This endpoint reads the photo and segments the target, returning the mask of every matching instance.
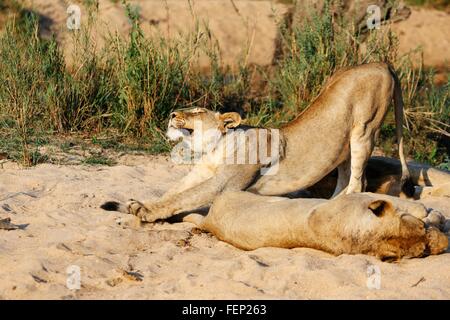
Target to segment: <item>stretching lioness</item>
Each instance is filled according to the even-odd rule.
[[[343,193],[347,194],[364,191],[364,169],[374,147],[374,141],[390,104],[394,99],[399,154],[402,166],[402,187],[408,180],[409,174],[403,152],[402,127],[403,106],[400,83],[390,66],[384,63],[373,63],[340,70],[328,80],[322,91],[306,111],[280,130],[277,147],[270,150],[272,160],[269,166],[278,168],[270,174],[261,174],[261,170],[266,164],[258,156],[257,163],[249,162],[245,164],[230,164],[223,161],[229,135],[235,136],[237,132],[229,129],[249,128],[240,125],[241,121],[239,114],[233,112],[222,114],[202,108],[196,108],[172,113],[169,123],[168,137],[174,139],[182,137],[192,146],[198,144],[197,136],[205,136],[205,132],[213,130],[219,132],[219,138],[205,138],[200,144],[205,144],[203,158],[181,182],[157,201],[140,202],[132,200],[124,205],[116,202],[108,202],[102,205],[102,209],[119,211],[136,215],[144,221],[152,222],[158,219],[164,219],[183,211],[190,211],[210,205],[216,197],[225,191],[235,191],[246,190],[263,195],[281,195],[311,186],[323,178],[334,169],[338,167],[338,179],[334,196]],[[275,136],[270,134],[259,138],[259,142],[267,139],[267,145],[277,140]],[[202,124],[200,131],[195,129],[197,122]]]
[[[441,225],[445,219],[437,211],[427,215],[427,210],[421,205],[413,202],[383,195],[364,193],[345,195],[330,200],[318,199],[295,199],[261,196],[242,191],[240,192],[227,192],[216,198],[206,218],[198,214],[190,214],[184,219],[196,224],[202,229],[210,232],[220,239],[242,249],[251,250],[263,247],[280,247],[284,248],[307,247],[322,250],[337,255],[345,253],[350,254],[367,254],[376,256],[383,260],[405,257],[418,257],[428,254],[437,254],[446,250],[449,238],[435,227],[422,222],[432,220],[436,225]]]

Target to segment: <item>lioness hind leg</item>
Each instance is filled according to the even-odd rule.
[[[339,194],[348,186],[350,177],[350,171],[351,173],[350,166],[350,159],[348,159],[341,163],[338,167],[338,177],[336,185],[336,187],[332,196],[332,198],[333,198]]]
[[[365,188],[365,183],[364,170],[368,161],[373,150],[374,145],[373,140],[373,135],[369,132],[364,132],[364,126],[359,126],[354,128],[351,134],[350,145],[351,154],[350,161],[350,177],[348,186],[346,192],[346,194],[356,193],[363,192]]]

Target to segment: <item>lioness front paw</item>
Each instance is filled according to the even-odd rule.
[[[442,231],[444,230],[445,222],[446,224],[446,219],[444,215],[440,212],[436,210],[432,209],[428,212],[428,213],[426,217],[421,220],[427,225],[425,226],[433,226],[437,228]]]
[[[159,219],[159,217],[155,215],[150,212],[146,213],[145,215],[141,216],[141,221],[145,222],[149,222],[150,223],[154,222]]]
[[[136,216],[140,218],[142,220],[140,221],[149,222],[153,222],[157,220],[158,218],[156,215],[156,208],[150,208],[146,206],[142,203],[136,200],[132,199],[130,199],[127,203],[128,213]]]
[[[147,210],[143,203],[133,199],[129,199],[126,204],[128,213],[134,215],[138,217],[140,217],[145,214],[146,210]]]

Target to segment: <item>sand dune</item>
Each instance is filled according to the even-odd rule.
[[[199,0],[191,1],[192,8],[187,0],[136,0],[130,2],[139,7],[143,30],[146,35],[157,34],[167,37],[176,37],[180,32],[185,33],[193,29],[195,19],[209,25],[212,35],[216,38],[221,50],[221,55],[224,63],[234,66],[239,60],[246,57],[248,62],[260,65],[266,65],[271,64],[275,50],[275,40],[277,36],[277,23],[290,7],[277,1],[219,0]],[[392,27],[399,37],[399,54],[403,55],[422,46],[426,66],[449,69],[450,53],[448,49],[450,42],[450,14],[447,12],[429,9],[422,9],[413,7],[411,16],[407,20],[396,23]],[[67,16],[67,5],[64,1],[54,0],[24,0],[28,7],[33,9],[45,17],[46,33],[51,31],[56,32],[60,41],[64,43],[65,56],[70,60],[70,54],[74,48],[66,24]],[[103,37],[109,33],[117,32],[124,36],[130,31],[130,25],[125,15],[125,11],[120,3],[115,4],[108,0],[99,0],[99,8],[94,36],[99,47],[104,43]],[[82,22],[86,23],[88,14],[82,7]],[[203,55],[199,62],[202,67],[207,64],[207,58]]]
[[[301,248],[290,250],[274,248],[264,248],[248,252],[239,250],[205,233],[198,233],[193,224],[183,223],[139,224],[134,217],[104,211],[98,208],[103,201],[111,199],[124,200],[131,196],[140,199],[159,196],[187,172],[188,168],[172,165],[165,157],[127,156],[119,158],[119,165],[114,167],[64,166],[45,164],[29,169],[21,169],[11,163],[5,163],[0,171],[0,219],[8,217],[23,229],[8,231],[0,229],[0,298],[65,299],[143,298],[150,299],[204,298],[215,299],[254,299],[258,298],[309,299],[315,298],[384,299],[450,299],[450,254],[401,261],[397,263],[384,263],[371,256],[357,255],[343,255],[336,257],[316,250]],[[67,268],[73,264],[81,268],[81,290],[69,290],[66,286]],[[368,273],[369,266],[379,266],[381,273],[381,289],[368,289]],[[450,199],[428,198],[425,203],[434,208],[440,208],[450,219]]]

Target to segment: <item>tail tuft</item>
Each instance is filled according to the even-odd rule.
[[[401,189],[404,194],[409,198],[413,198],[415,193],[415,187],[413,182],[412,182],[411,178],[406,178],[408,179],[403,180]]]
[[[119,209],[121,206],[119,202],[113,201],[107,201],[99,207],[107,211],[119,211]]]

